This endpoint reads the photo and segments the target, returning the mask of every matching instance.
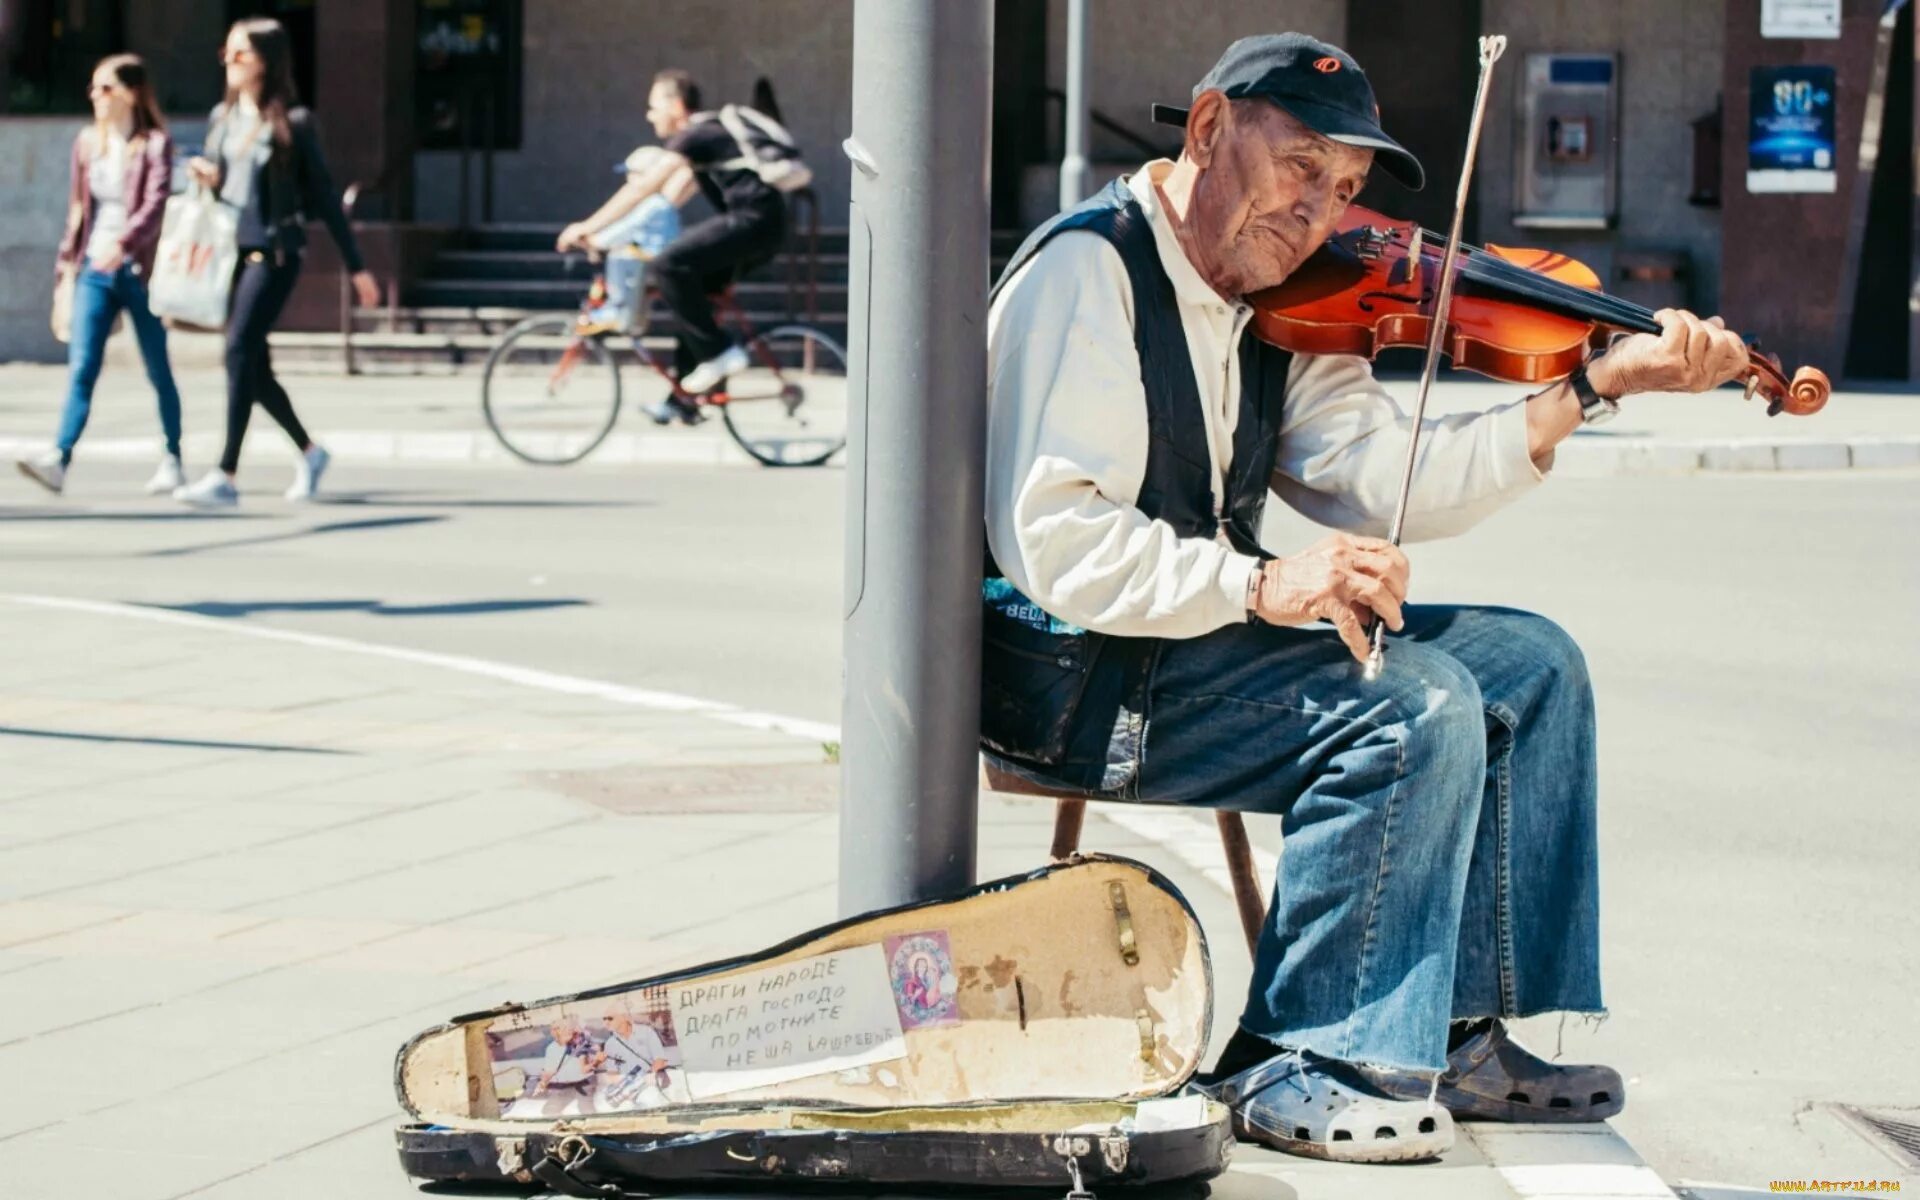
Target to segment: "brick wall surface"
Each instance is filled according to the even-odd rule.
[[[1687,205],[1692,176],[1692,120],[1713,109],[1721,87],[1724,0],[1621,0],[1601,5],[1564,0],[1483,0],[1483,30],[1509,37],[1508,54],[1497,67],[1475,182],[1482,240],[1513,245],[1547,247],[1587,261],[1607,278],[1616,248],[1685,249],[1692,260],[1695,303],[1708,312],[1716,311],[1720,268],[1720,212]],[[1518,94],[1525,54],[1546,51],[1618,53],[1620,64],[1618,223],[1614,231],[1588,233],[1519,229],[1512,226]],[[1431,185],[1452,189],[1454,180],[1435,180]]]

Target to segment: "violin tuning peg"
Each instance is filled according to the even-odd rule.
[[[1750,374],[1747,378],[1744,390],[1744,399],[1751,400],[1757,392],[1760,380],[1759,374],[1755,372]]]

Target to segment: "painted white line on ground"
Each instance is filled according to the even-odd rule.
[[[439,653],[117,602],[28,594],[0,594],[0,600],[27,606],[121,618],[281,642],[456,671],[545,691],[595,698],[613,703],[659,711],[689,714],[728,725],[784,734],[821,743],[839,741],[838,726],[752,710],[681,694],[651,690],[468,656]],[[1159,846],[1230,895],[1231,885],[1213,823],[1200,814],[1169,808],[1103,803],[1096,813],[1127,831]],[[1255,849],[1255,863],[1265,880],[1272,880],[1278,859],[1271,852]]]
[[[1527,1200],[1674,1200],[1674,1192],[1611,1125],[1488,1124],[1476,1123],[1462,1127],[1489,1164],[1495,1168],[1516,1197]]]
[[[128,619],[274,641],[446,669],[528,687],[660,711],[684,713],[719,722],[825,742],[839,739],[837,726],[760,712],[680,694],[643,689],[466,656],[436,653],[108,601],[26,594],[0,594],[0,600],[18,605]],[[1589,1126],[1469,1126],[1465,1132],[1517,1200],[1674,1200],[1674,1193],[1617,1132],[1602,1124]],[[1159,846],[1231,896],[1231,888],[1213,822],[1204,813],[1166,807],[1105,804],[1097,814]],[[1277,856],[1255,849],[1256,866],[1267,882],[1277,866]],[[1271,1171],[1237,1171],[1265,1178]]]
[[[29,594],[4,594],[0,598],[21,605],[131,619],[294,644],[450,670],[546,691],[595,698],[612,703],[658,711],[689,714],[706,719],[819,741],[832,741],[838,738],[837,726],[774,714],[762,713],[715,701],[519,666],[480,658],[425,651],[322,634],[314,634],[123,603]]]
[[[483,432],[416,430],[387,431],[331,430],[317,435],[341,464],[398,462],[434,466],[470,464],[499,465],[517,462],[491,434]],[[734,442],[718,433],[674,431],[653,434],[611,433],[584,462],[599,464],[682,465],[760,467]],[[154,462],[161,455],[158,437],[96,437],[87,439],[78,454],[82,460]],[[43,438],[0,435],[0,458],[27,458],[45,452],[50,444]],[[220,445],[216,434],[187,435],[182,444],[187,462],[205,461],[217,455]],[[291,462],[294,456],[290,444],[263,442],[262,453],[277,461]]]

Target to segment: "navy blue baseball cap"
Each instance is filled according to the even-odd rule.
[[[1246,36],[1234,42],[1192,92],[1195,99],[1208,90],[1220,90],[1229,100],[1256,97],[1270,101],[1318,133],[1334,141],[1375,151],[1375,161],[1399,182],[1416,191],[1424,185],[1424,172],[1418,160],[1379,126],[1379,106],[1365,73],[1345,51],[1303,33]],[[1185,127],[1189,109],[1154,103],[1151,114],[1155,122]]]

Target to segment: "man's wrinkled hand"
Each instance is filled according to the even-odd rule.
[[[1703,319],[1685,310],[1663,309],[1654,314],[1664,330],[1659,334],[1641,333],[1622,338],[1588,365],[1588,380],[1600,395],[1612,398],[1647,392],[1703,392],[1744,375],[1749,364],[1746,347],[1739,335],[1727,329],[1719,316]]]
[[[1366,662],[1369,652],[1367,625],[1376,614],[1394,632],[1405,627],[1401,609],[1407,594],[1410,567],[1405,554],[1388,540],[1340,533],[1331,535],[1300,553],[1268,561],[1261,569],[1252,599],[1252,610],[1260,620],[1273,625],[1299,626],[1318,620],[1330,620],[1357,661]]]

